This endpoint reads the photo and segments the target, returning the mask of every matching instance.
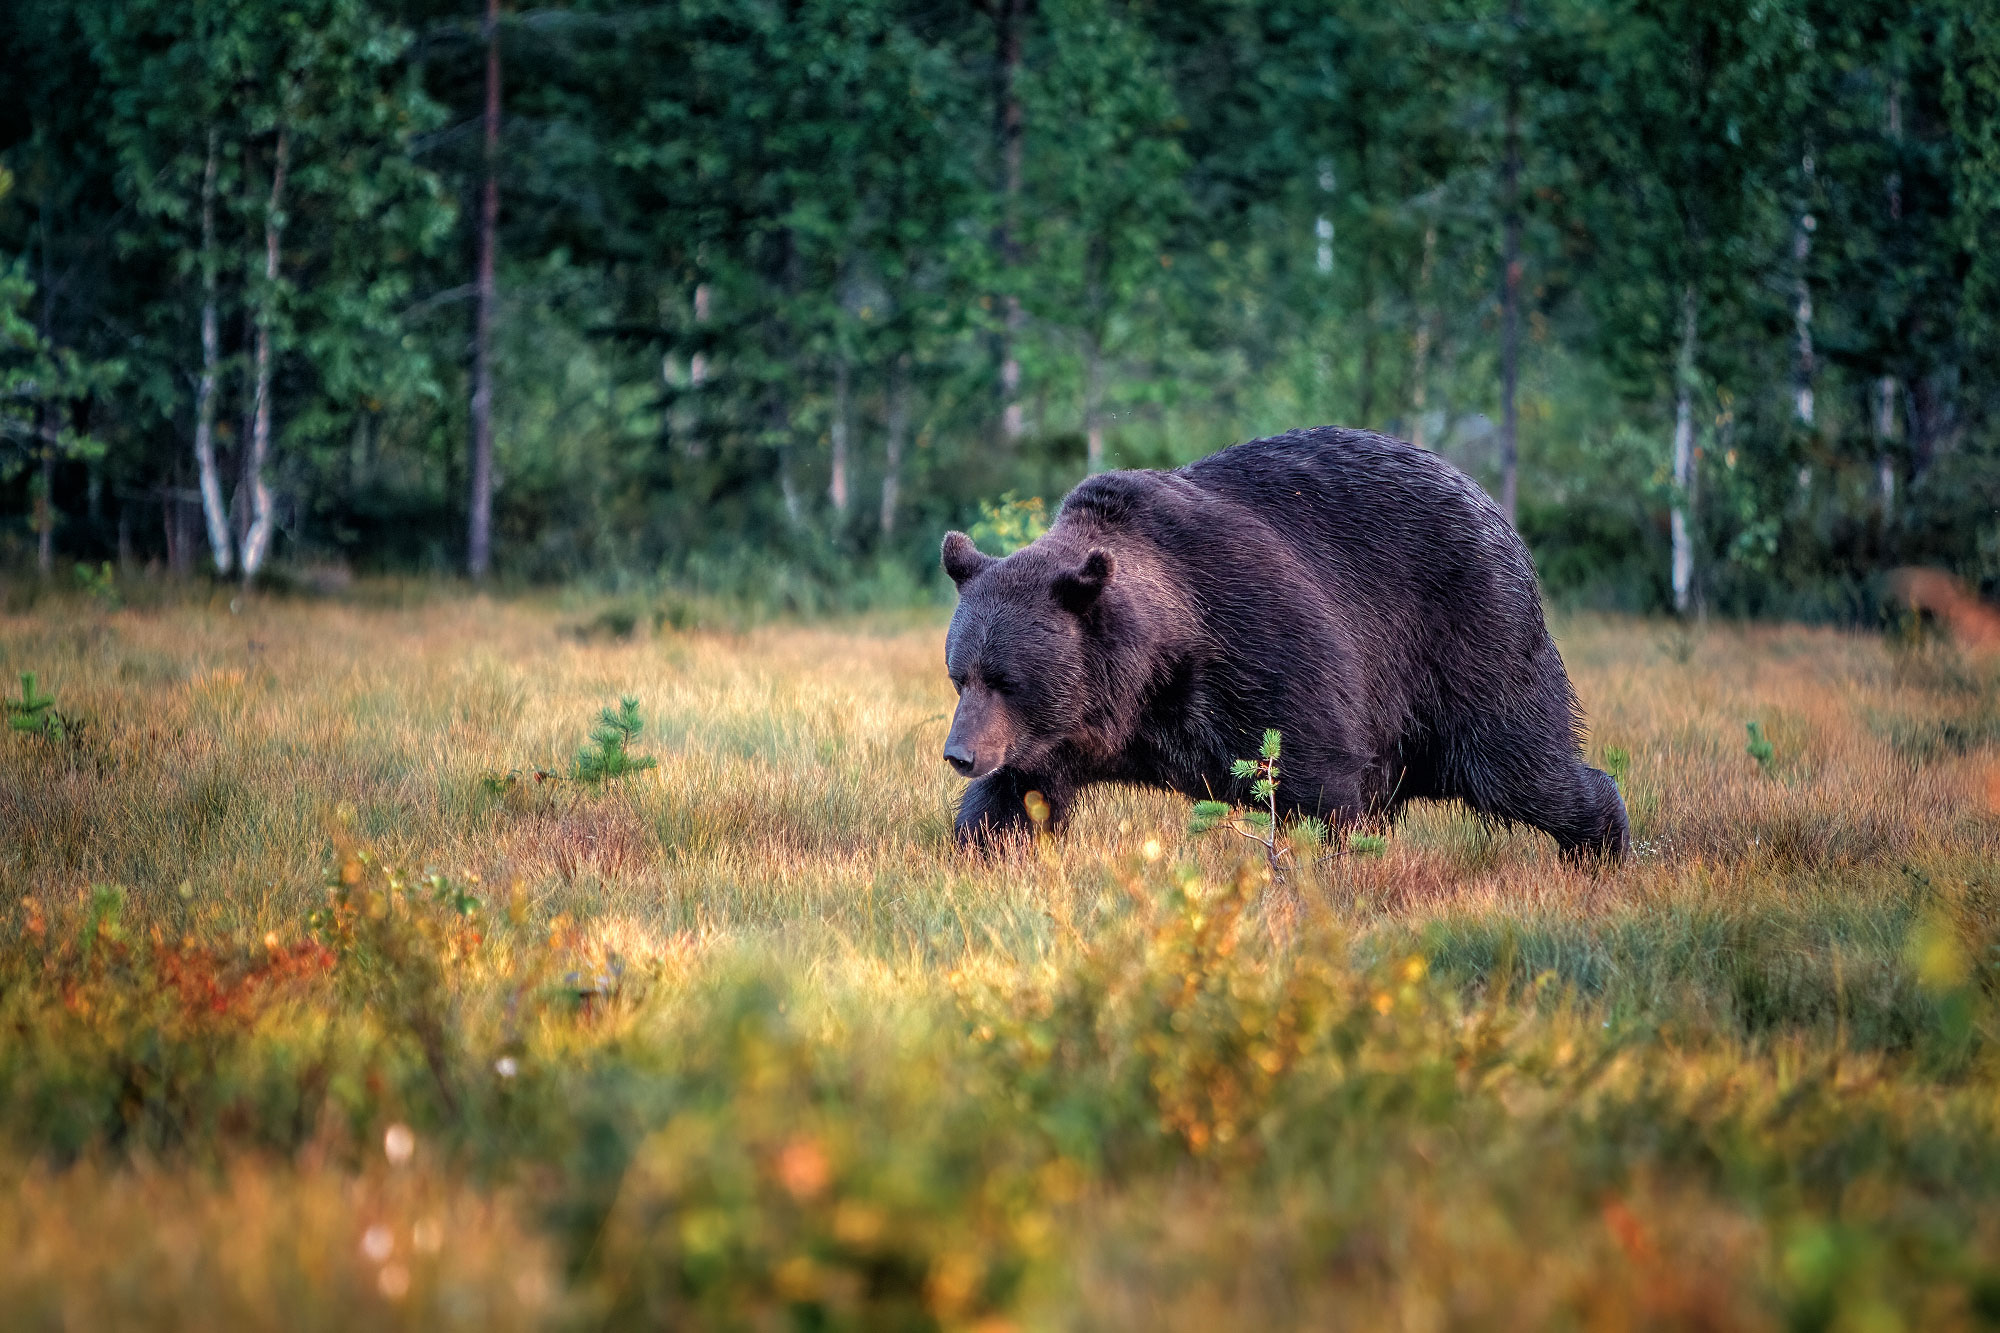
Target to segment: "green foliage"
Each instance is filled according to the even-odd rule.
[[[1263,850],[1268,871],[1274,882],[1281,878],[1281,862],[1292,850],[1283,844],[1277,800],[1280,771],[1281,733],[1268,728],[1261,738],[1258,758],[1232,760],[1231,775],[1238,783],[1246,783],[1250,799],[1258,805],[1237,809],[1229,803],[1211,800],[1197,803],[1189,826],[1190,834],[1200,835],[1221,826],[1257,843]],[[1325,825],[1319,824],[1314,846],[1324,839]]]
[[[122,602],[114,569],[110,562],[104,561],[94,568],[86,564],[80,563],[74,567],[74,576],[80,589],[106,610],[116,610]]]
[[[1232,817],[1232,808],[1228,803],[1211,800],[1195,802],[1188,831],[1194,835],[1204,834],[1223,824]]]
[[[590,743],[579,751],[572,765],[571,776],[573,780],[593,786],[655,768],[658,762],[654,757],[630,753],[629,747],[638,737],[644,726],[636,698],[624,697],[617,709],[604,708],[590,734]]]
[[[1388,842],[1386,835],[1355,832],[1349,835],[1346,841],[1346,849],[1350,855],[1369,857],[1380,857],[1386,853]]]
[[[1554,598],[1642,612],[1666,605],[1667,510],[1684,509],[1701,599],[1723,612],[1874,621],[1876,572],[1918,562],[1986,574],[2000,484],[1993,225],[2000,212],[2000,25],[1978,7],[1549,0],[1511,8],[1272,1],[1255,21],[1239,6],[1044,0],[1021,12],[1017,64],[991,69],[1011,4],[929,11],[888,0],[767,6],[607,3],[501,14],[500,302],[494,334],[498,560],[516,578],[667,576],[695,598],[749,594],[798,611],[921,600],[936,590],[934,534],[956,524],[999,552],[1033,540],[1058,495],[1095,467],[1178,464],[1233,439],[1327,421],[1415,436],[1498,490],[1499,346],[1490,308],[1508,198],[1518,197],[1523,310],[1518,518]],[[271,331],[275,482],[287,556],[409,571],[457,564],[468,390],[462,355],[483,183],[484,42],[465,13],[372,0],[304,0],[203,7],[166,0],[21,0],[0,16],[5,49],[23,51],[0,124],[0,510],[72,561],[187,554],[195,403],[208,393],[225,510],[255,407],[256,329]],[[1683,390],[1696,454],[1676,480],[1667,444]],[[1018,439],[999,429],[1003,396],[1025,414]],[[1693,300],[1695,342],[1680,365],[1683,301]],[[1889,429],[1878,430],[1872,396],[1889,384]],[[280,142],[290,174],[273,206]]]
[[[1022,499],[1009,491],[998,500],[981,504],[979,517],[967,533],[981,549],[1002,555],[1009,554],[1035,541],[1048,529],[1048,517],[1041,497]]]
[[[1630,752],[1622,747],[1606,746],[1601,754],[1605,772],[1623,788],[1630,770],[1631,760]]]
[[[1747,737],[1746,752],[1757,762],[1759,769],[1767,775],[1771,773],[1775,754],[1774,747],[1764,733],[1761,722],[1753,719],[1746,723]]]
[[[25,672],[20,675],[21,698],[0,700],[4,706],[9,729],[56,744],[74,741],[80,730],[78,721],[57,710],[53,696],[40,693],[35,673]]]
[[[112,358],[94,359],[52,340],[30,315],[37,293],[25,259],[15,259],[0,245],[0,484],[11,480],[32,466],[40,465],[40,471],[29,484],[35,528],[55,523],[46,484],[47,471],[60,461],[93,460],[101,456],[104,442],[76,428],[74,407],[115,386],[125,371],[122,363]],[[0,208],[15,184],[15,177],[0,164]]]
[[[1317,928],[1295,948],[1266,937],[1257,876],[1119,871],[1117,909],[1029,960],[999,956],[880,992],[846,971],[807,982],[770,954],[722,952],[671,972],[630,967],[633,983],[595,1009],[575,1004],[556,978],[605,965],[570,923],[459,906],[337,832],[324,903],[304,938],[168,941],[122,923],[120,891],[100,886],[69,928],[36,905],[0,942],[0,1013],[17,1037],[0,1049],[0,1125],[13,1145],[57,1159],[232,1176],[309,1150],[354,1190],[383,1173],[437,1208],[430,1172],[506,1182],[492,1197],[553,1248],[566,1297],[599,1324],[723,1328],[768,1307],[831,1329],[1033,1321],[1041,1301],[1114,1301],[1151,1283],[1075,1290],[1078,1255],[1145,1252],[1163,1193],[1199,1177],[1207,1225],[1163,1263],[1203,1265],[1181,1278],[1230,1292],[1210,1263],[1242,1264],[1241,1226],[1281,1214],[1285,1293],[1364,1303],[1443,1293],[1536,1290],[1547,1252],[1567,1246],[1592,1279],[1562,1309],[1656,1308],[1674,1288],[1634,1275],[1617,1227],[1661,1245],[1722,1237],[1688,1309],[1796,1317],[1855,1300],[1898,1311],[1977,1290],[1992,1268],[1974,1240],[1982,1201],[2000,1175],[1991,1128],[1993,1010],[1964,921],[1934,909],[1892,931],[1884,974],[1849,963],[1848,1004],[1900,987],[1916,1025],[1910,1048],[1869,1055],[1870,1080],[1843,1079],[1824,1036],[1795,1034],[1779,1056],[1719,1036],[1698,1048],[1630,1024],[1539,963],[1547,943],[1512,935],[1481,961],[1456,937],[1417,952],[1386,936],[1366,951]],[[1335,1263],[1350,1235],[1388,1219],[1411,1226],[1412,1248],[1387,1290]],[[175,1244],[242,1260],[246,1233],[191,1232],[175,1217]],[[455,1213],[438,1266],[470,1243],[467,1214]],[[186,1299],[167,1265],[140,1296]],[[1716,950],[1665,948],[1684,964]]]

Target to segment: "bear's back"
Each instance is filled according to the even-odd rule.
[[[1260,518],[1311,567],[1329,574],[1348,594],[1391,604],[1404,614],[1440,608],[1461,621],[1484,621],[1495,610],[1514,616],[1528,611],[1540,623],[1539,595],[1531,557],[1503,515],[1477,484],[1435,453],[1377,434],[1328,427],[1297,431],[1233,446],[1177,470],[1189,483]]]

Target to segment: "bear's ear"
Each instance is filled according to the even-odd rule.
[[[943,568],[956,585],[962,586],[995,560],[978,551],[971,538],[959,531],[951,531],[944,538],[941,555]]]
[[[1114,562],[1110,553],[1100,548],[1091,550],[1085,557],[1080,566],[1058,577],[1053,585],[1057,600],[1073,614],[1082,615],[1095,605],[1114,573]]]

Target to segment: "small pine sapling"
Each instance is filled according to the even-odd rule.
[[[21,698],[3,700],[9,729],[59,744],[73,739],[78,729],[78,722],[55,709],[53,697],[39,693],[36,674],[23,672],[20,677]]]
[[[1386,852],[1389,840],[1385,834],[1357,833],[1349,834],[1346,843],[1346,850],[1350,855],[1373,857],[1382,857]]]
[[[1629,751],[1621,747],[1607,745],[1603,752],[1604,771],[1622,788],[1630,769],[1631,757]]]
[[[1232,763],[1232,777],[1251,781],[1251,798],[1265,808],[1238,810],[1228,803],[1211,800],[1196,803],[1189,832],[1198,835],[1223,826],[1262,847],[1273,882],[1282,880],[1281,861],[1291,850],[1281,845],[1276,800],[1280,771],[1281,733],[1273,728],[1265,731],[1257,759],[1238,759]]]
[[[488,796],[505,798],[529,779],[538,787],[548,784],[552,790],[567,782],[595,788],[607,782],[658,767],[655,757],[633,753],[630,748],[644,728],[637,699],[625,696],[617,709],[603,708],[591,731],[589,743],[578,751],[567,774],[540,768],[482,772],[478,780],[480,789]]]
[[[657,760],[650,756],[632,754],[629,748],[644,728],[636,698],[624,697],[618,709],[604,708],[590,734],[590,744],[580,750],[573,764],[571,777],[575,780],[592,786],[657,767]]]
[[[1745,750],[1758,764],[1761,771],[1768,775],[1772,772],[1775,752],[1772,744],[1765,735],[1760,720],[1750,720],[1745,724],[1749,740]]]
[[[1239,810],[1225,801],[1207,800],[1195,804],[1189,832],[1198,836],[1220,827],[1229,829],[1261,846],[1274,881],[1282,882],[1282,859],[1294,853],[1281,840],[1276,800],[1282,734],[1276,730],[1265,731],[1258,759],[1239,759],[1232,763],[1232,777],[1251,780],[1251,797],[1265,808]],[[1333,840],[1334,831],[1323,819],[1308,815],[1296,819],[1290,827],[1291,839],[1316,850]],[[1388,840],[1385,834],[1350,832],[1344,839],[1345,854],[1378,857],[1386,852]]]

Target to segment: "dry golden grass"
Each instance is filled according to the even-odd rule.
[[[41,1328],[373,1322],[908,1326],[1259,1327],[1345,1320],[1383,1328],[1956,1327],[1994,1304],[1995,1026],[1988,997],[2000,957],[2000,718],[1993,665],[1937,644],[1799,627],[1683,628],[1591,618],[1558,626],[1599,762],[1621,766],[1639,856],[1606,872],[1566,867],[1539,833],[1489,829],[1454,807],[1417,810],[1376,855],[1305,860],[1285,894],[1253,893],[1225,949],[1209,938],[1245,844],[1186,834],[1186,803],[1153,792],[1098,792],[1063,839],[978,862],[952,848],[940,619],[585,638],[591,605],[440,597],[401,607],[217,598],[129,611],[78,602],[0,620],[0,673],[30,671],[83,728],[73,744],[0,736],[0,885],[17,1050],[0,1054],[6,1171],[0,1291]],[[472,935],[446,923],[356,946],[308,923],[362,847],[393,924],[421,874],[437,870],[487,904]],[[636,697],[657,768],[593,790],[560,779],[599,707]],[[397,1235],[439,1217],[454,1239],[398,1270],[357,1248],[381,1218]],[[389,1119],[409,1116],[438,1155],[398,1174],[374,1146]],[[1279,1059],[1256,1033],[1291,1023],[1352,1037]],[[1949,1263],[1897,1248],[1937,1224],[1959,1228]],[[1745,751],[1749,720],[1772,741],[1768,767]],[[585,1121],[621,1147],[593,1157]],[[1417,955],[1422,982],[1382,981]]]
[[[175,915],[186,882],[196,915],[256,934],[293,925],[316,901],[333,811],[352,805],[363,837],[390,859],[524,885],[540,906],[667,932],[787,929],[893,952],[930,947],[942,921],[1004,920],[1060,902],[1081,871],[1150,838],[1220,864],[1235,853],[1224,841],[1184,849],[1182,803],[1149,793],[1101,792],[1076,819],[1076,835],[1033,863],[969,866],[945,838],[956,783],[937,756],[953,699],[941,669],[941,626],[769,627],[739,635],[679,634],[586,644],[559,633],[573,619],[541,605],[441,599],[407,611],[258,601],[234,615],[219,601],[187,610],[53,613],[0,622],[0,670],[34,670],[64,710],[88,719],[84,744],[67,763],[50,763],[18,740],[5,752],[0,873],[16,891],[62,896],[105,881],[129,886],[145,912]],[[1531,905],[1584,912],[1729,890],[1746,876],[1807,893],[1816,874],[1991,854],[1999,828],[1985,676],[1935,649],[1894,655],[1877,637],[1799,628],[1718,629],[1695,636],[1638,622],[1583,621],[1564,627],[1564,648],[1592,721],[1591,753],[1623,749],[1640,863],[1608,880],[1561,870],[1538,834],[1488,832],[1453,807],[1423,811],[1404,826],[1383,863],[1345,865],[1329,887],[1399,913]],[[564,769],[598,708],[626,694],[638,698],[649,726],[640,747],[662,763],[604,798],[530,780],[501,800],[481,795],[481,773]],[[1760,719],[1777,752],[1768,776],[1744,753],[1745,721]]]

